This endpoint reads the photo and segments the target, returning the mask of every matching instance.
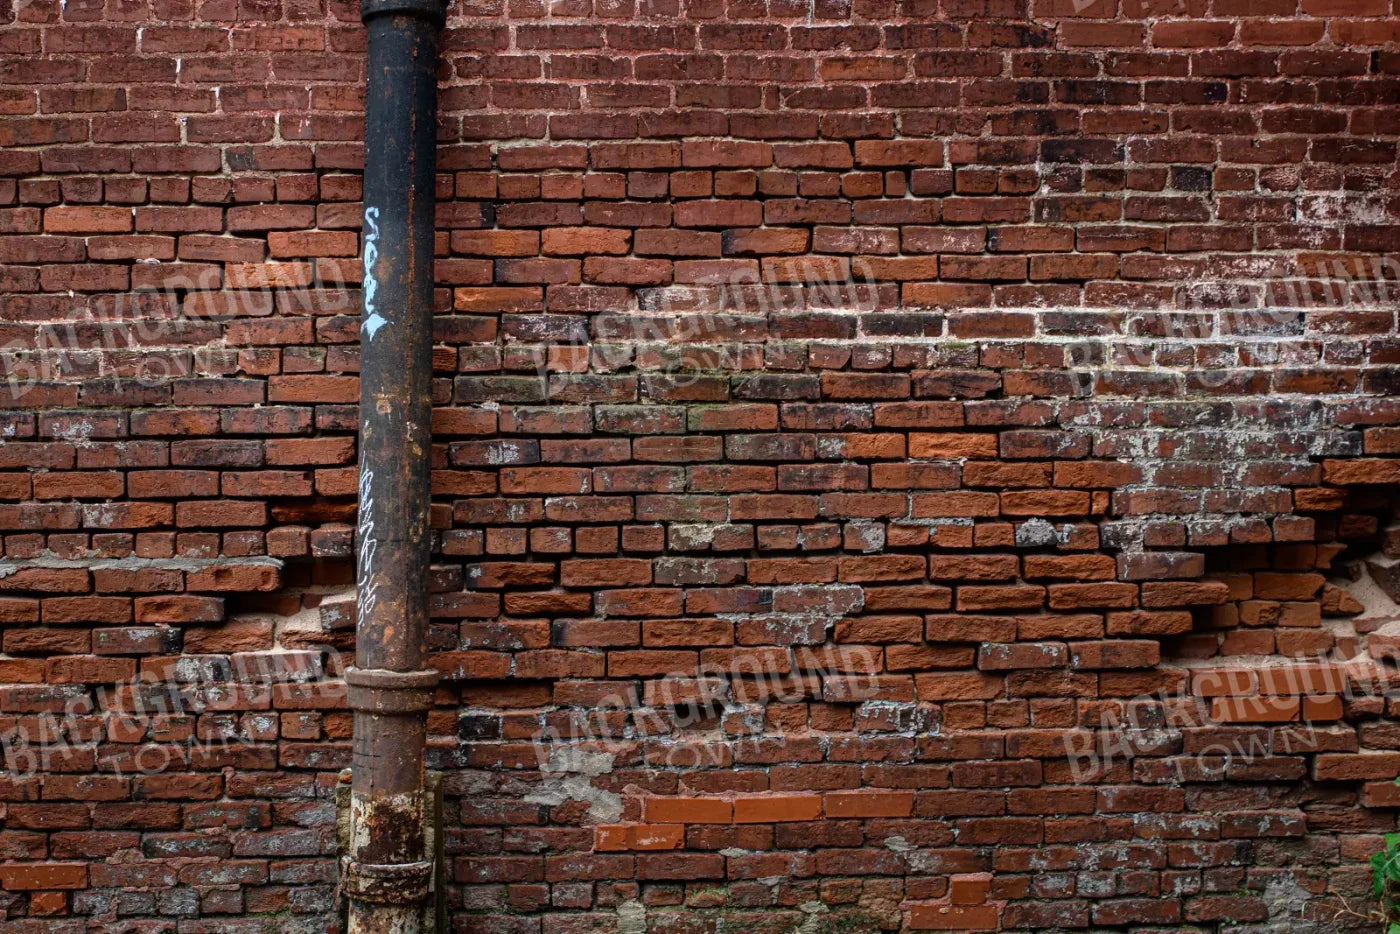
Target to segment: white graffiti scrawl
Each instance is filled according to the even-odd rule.
[[[371,340],[379,329],[389,322],[380,315],[375,307],[378,285],[374,270],[378,257],[379,229],[378,225],[379,209],[375,207],[366,207],[364,213],[363,292],[364,290],[364,305],[362,331],[366,339]]]
[[[372,496],[373,470],[362,464],[359,477],[358,557],[358,611],[361,619],[369,618],[376,604],[378,584],[378,578],[373,566],[377,547],[373,514],[374,501]]]

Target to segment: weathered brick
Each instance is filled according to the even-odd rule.
[[[1260,895],[1285,854],[1310,881],[1299,918],[1325,909],[1318,892],[1354,892],[1366,853],[1328,837],[1329,810],[1278,805],[1306,777],[1373,812],[1397,805],[1383,674],[1400,645],[1337,571],[1350,561],[1383,589],[1400,587],[1391,499],[1400,451],[1392,261],[1397,241],[1394,9],[1373,0],[1234,0],[1192,10],[1061,0],[1033,4],[942,3],[762,11],[717,3],[682,21],[669,9],[501,7],[444,36],[437,154],[428,663],[445,678],[428,718],[430,768],[444,769],[454,910],[483,933],[555,934],[614,927],[638,898],[666,929],[798,930],[820,913],[833,929],[983,930],[1286,923]],[[324,10],[157,4],[139,24],[127,9],[19,4],[0,40],[0,337],[10,379],[0,386],[0,703],[19,763],[1,781],[0,885],[15,934],[103,925],[237,931],[273,916],[306,930],[333,925],[330,789],[354,739],[341,672],[354,644],[364,35]],[[1200,716],[1139,723],[1188,690]],[[794,880],[794,898],[764,900],[772,878]],[[1385,813],[1346,819],[1373,832]]]

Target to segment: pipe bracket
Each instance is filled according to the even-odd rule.
[[[346,670],[344,678],[347,688],[348,705],[352,710],[380,714],[407,714],[429,710],[433,705],[434,690],[441,674],[434,669],[411,672],[402,672],[383,669],[361,669],[352,667]]]
[[[429,861],[394,864],[376,864],[359,862],[344,856],[342,860],[341,887],[343,894],[353,900],[377,904],[412,905],[420,903],[427,897],[433,875],[433,863]]]
[[[431,20],[441,28],[446,22],[446,0],[361,0],[361,22],[366,22],[372,18],[381,15],[393,14],[417,16]]]

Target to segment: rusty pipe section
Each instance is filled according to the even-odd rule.
[[[365,141],[359,440],[359,507],[357,531],[357,634],[355,666],[345,674],[354,721],[351,797],[352,830],[340,886],[348,899],[348,934],[420,934],[432,868],[423,833],[426,720],[438,674],[426,662],[429,543],[429,477],[436,110],[437,37],[445,18],[445,0],[362,0],[361,14],[369,35]]]

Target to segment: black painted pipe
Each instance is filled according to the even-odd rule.
[[[359,509],[357,531],[357,634],[355,666],[346,675],[354,721],[352,780],[353,837],[341,885],[348,899],[349,934],[419,934],[433,865],[423,846],[425,720],[438,674],[427,666],[427,573],[429,561],[429,495],[436,112],[437,37],[446,17],[443,0],[363,0],[361,12],[368,31],[368,75],[366,104],[359,433]]]

